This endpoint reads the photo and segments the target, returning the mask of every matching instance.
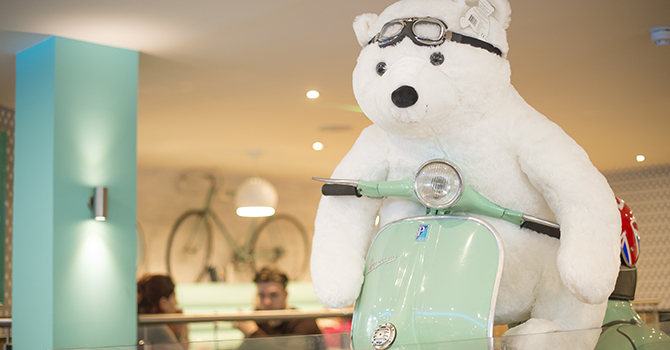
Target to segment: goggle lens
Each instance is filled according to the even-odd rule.
[[[404,26],[404,23],[400,22],[391,22],[386,24],[385,24],[381,31],[379,35],[381,41],[382,40],[387,41],[400,34]]]
[[[435,42],[439,42],[443,38],[444,32],[444,27],[437,23],[428,21],[421,20],[414,23],[413,26],[413,31],[416,38],[421,40]]]

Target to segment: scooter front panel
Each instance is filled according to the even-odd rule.
[[[375,333],[381,325],[392,324],[395,330],[394,338],[382,344],[385,339],[376,339],[380,350],[402,346],[413,346],[419,344],[438,343],[443,349],[446,342],[474,339],[480,339],[483,349],[490,347],[493,328],[493,314],[502,271],[503,253],[500,238],[491,226],[479,219],[447,216],[408,219],[391,224],[380,231],[369,250],[365,272],[365,280],[355,308],[352,330],[352,344],[354,348],[372,348]],[[386,331],[377,333],[387,335]]]

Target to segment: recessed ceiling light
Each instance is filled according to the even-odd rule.
[[[313,142],[312,148],[317,151],[319,151],[323,149],[323,144],[320,142],[315,142],[314,144]]]
[[[315,90],[311,90],[306,93],[306,96],[311,99],[315,99],[319,97],[319,92]]]
[[[645,160],[645,156],[643,155],[637,155],[636,158],[637,162],[643,162]]]

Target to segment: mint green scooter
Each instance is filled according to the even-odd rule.
[[[560,229],[558,224],[495,205],[467,186],[460,171],[448,161],[437,159],[423,163],[413,179],[375,183],[361,180],[313,179],[327,183],[322,188],[323,195],[338,195],[367,196],[372,198],[397,197],[420,202],[427,208],[425,216],[413,217],[390,223],[381,229],[372,243],[367,256],[364,282],[355,306],[351,335],[352,349],[495,349],[495,340],[493,335],[494,317],[505,255],[500,236],[492,226],[483,220],[467,214],[475,214],[498,218],[560,239]],[[625,278],[619,280],[614,296],[620,300],[610,300],[597,350],[652,349],[670,349],[670,339],[666,334],[645,325],[631,306],[630,280],[634,284],[635,267],[626,269]]]

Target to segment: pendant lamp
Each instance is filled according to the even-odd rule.
[[[252,177],[245,180],[235,191],[235,198],[236,212],[238,216],[247,217],[265,217],[274,215],[276,206],[278,199],[278,195],[276,190],[270,182],[260,177]]]

